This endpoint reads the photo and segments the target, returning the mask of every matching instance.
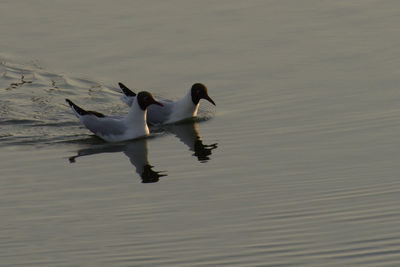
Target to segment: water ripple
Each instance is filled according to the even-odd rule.
[[[1,146],[18,144],[22,145],[31,144],[67,142],[71,141],[71,137],[90,135],[79,123],[65,103],[65,98],[75,98],[88,107],[109,114],[124,114],[127,108],[119,99],[119,89],[113,86],[108,86],[90,79],[77,77],[72,77],[62,74],[53,73],[45,70],[35,63],[19,64],[0,59],[0,112],[1,116],[0,123],[1,127],[0,132]],[[195,121],[202,121],[207,120],[215,114],[215,108],[210,105],[201,105],[199,109],[199,116]],[[163,131],[162,128],[156,128],[155,132]]]

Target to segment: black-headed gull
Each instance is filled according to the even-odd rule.
[[[96,135],[104,140],[108,142],[116,142],[128,140],[148,135],[149,133],[149,129],[146,122],[146,117],[147,107],[153,104],[164,106],[160,102],[156,101],[151,93],[144,91],[137,93],[137,96],[133,102],[129,111],[125,117],[113,116],[106,116],[98,112],[85,110],[81,108],[68,99],[65,100],[70,106],[83,125]]]
[[[209,97],[207,87],[200,83],[195,83],[184,97],[176,101],[166,100],[160,100],[164,107],[154,106],[155,105],[148,107],[147,122],[154,125],[163,124],[168,124],[184,120],[190,118],[196,117],[197,115],[199,104],[200,99],[206,99],[215,106],[215,102]],[[133,92],[123,84],[119,82],[119,85],[125,95],[121,97],[121,100],[127,104],[128,106],[132,106],[136,97],[136,94]]]

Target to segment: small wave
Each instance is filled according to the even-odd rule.
[[[18,124],[27,125],[32,125],[36,123],[38,121],[33,120],[23,119],[10,119],[8,120],[4,120],[0,121],[0,125],[20,125]]]
[[[3,58],[0,54],[0,113],[1,117],[0,122],[1,127],[0,131],[1,145],[14,144],[27,144],[52,143],[69,140],[71,135],[75,138],[85,131],[79,127],[79,121],[72,121],[73,115],[70,109],[65,103],[65,98],[71,97],[75,97],[86,106],[98,107],[101,102],[101,112],[112,113],[119,109],[117,105],[123,105],[116,98],[115,91],[97,81],[78,77],[70,77],[64,74],[55,73],[45,70],[35,62],[27,63],[18,63],[10,61],[9,58]]]
[[[37,61],[19,64],[17,59],[8,57],[0,54],[0,126],[0,135],[1,145],[14,144],[29,144],[69,142],[72,137],[88,135],[87,130],[83,128],[75,118],[69,107],[65,102],[65,98],[74,98],[86,108],[99,111],[103,113],[121,115],[125,113],[128,108],[120,100],[120,90],[114,86],[108,86],[96,81],[86,78],[70,76],[45,70]],[[215,115],[215,107],[203,101],[200,105],[197,118],[193,121],[206,121]],[[151,131],[157,134],[161,133],[164,129],[151,127]],[[161,100],[165,98],[160,96]]]

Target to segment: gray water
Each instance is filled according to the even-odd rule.
[[[4,266],[379,266],[398,266],[400,262],[400,89],[400,1],[271,1],[51,1],[3,0],[0,5],[0,264]],[[86,108],[109,114],[124,114],[127,109],[119,99],[118,81],[136,90],[149,90],[159,97],[179,99],[195,81],[205,83],[217,106],[202,101],[198,120],[184,124],[153,128],[150,138],[117,144],[106,144],[82,127],[64,101],[67,97]]]

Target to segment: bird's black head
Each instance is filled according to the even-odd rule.
[[[191,91],[191,95],[193,103],[196,105],[199,103],[200,99],[205,99],[207,100],[214,105],[216,105],[214,101],[208,96],[208,91],[206,86],[200,83],[196,83],[192,86]]]
[[[152,94],[146,91],[142,91],[137,94],[137,100],[139,105],[142,110],[146,110],[147,107],[152,104],[156,104],[162,106],[164,105],[155,100]]]

